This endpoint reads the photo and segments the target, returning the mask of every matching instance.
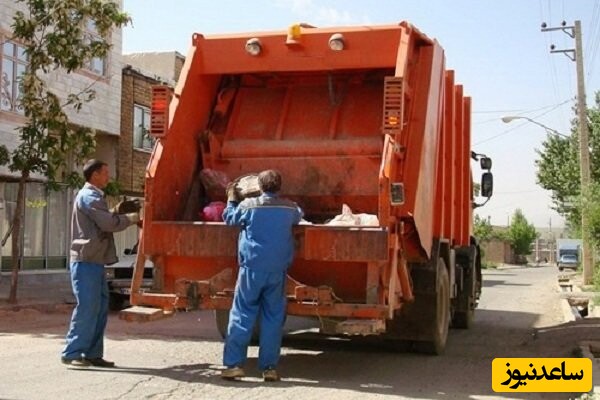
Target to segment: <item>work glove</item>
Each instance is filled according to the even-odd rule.
[[[140,222],[140,214],[136,212],[137,213],[129,213],[125,214],[125,216],[129,221],[131,224],[135,224]]]
[[[227,186],[226,188],[227,200],[229,202],[237,202],[241,201],[240,197],[236,189],[235,184],[234,182],[230,182]]]
[[[111,209],[112,213],[123,214],[133,213],[137,213],[141,210],[141,205],[139,199],[128,200],[125,196],[116,206]]]

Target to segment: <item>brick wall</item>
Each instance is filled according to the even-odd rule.
[[[121,135],[119,143],[118,156],[118,164],[117,173],[118,181],[125,192],[132,195],[143,195],[143,190],[145,171],[150,155],[150,151],[134,149],[133,144],[133,134],[134,104],[150,107],[151,103],[151,86],[159,82],[142,74],[131,68],[124,68],[122,74],[121,119]]]
[[[512,263],[514,258],[512,250],[509,243],[507,241],[497,240],[492,240],[489,242],[482,244],[482,248],[484,256],[483,260],[486,262],[497,263]]]

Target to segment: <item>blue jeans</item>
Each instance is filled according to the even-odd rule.
[[[61,356],[67,359],[92,358],[102,358],[104,333],[107,322],[108,308],[108,288],[105,276],[104,265],[100,264],[83,262],[72,262],[70,266],[72,288],[77,304],[73,312],[69,330],[66,337],[66,345]]]
[[[262,272],[240,266],[232,307],[229,318],[228,332],[225,342],[223,364],[228,367],[242,366],[247,358],[247,348],[252,336],[253,327],[257,318],[260,317],[259,355],[258,364],[260,371],[276,367],[279,360],[283,326],[285,318],[286,306],[285,288],[286,280],[286,272]]]

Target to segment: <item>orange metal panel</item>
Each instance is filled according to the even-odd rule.
[[[445,181],[444,186],[443,202],[444,206],[444,222],[443,231],[440,237],[447,238],[452,245],[454,241],[454,228],[456,217],[454,210],[454,206],[456,189],[456,170],[455,166],[456,160],[456,147],[455,126],[454,122],[455,116],[455,100],[454,71],[447,71],[445,75],[444,110],[444,129],[443,134],[445,143],[442,162],[445,173],[444,177]]]
[[[198,138],[199,134],[208,121],[214,98],[219,80],[218,76],[202,75],[195,70],[197,66],[192,67],[193,51],[186,60],[182,74],[183,78],[178,83],[170,106],[169,113],[171,120],[167,136],[158,143],[155,155],[151,158],[147,176],[148,180],[153,180],[153,186],[158,189],[148,194],[153,203],[153,220],[174,220],[180,215],[186,201],[187,197],[200,155]]]
[[[402,27],[390,25],[378,27],[345,28],[343,33],[346,46],[344,51],[332,51],[328,44],[330,36],[338,31],[329,29],[312,29],[303,31],[300,45],[286,46],[287,31],[251,33],[235,35],[207,36],[195,35],[195,46],[202,50],[196,53],[197,63],[203,65],[206,74],[234,74],[248,72],[303,71],[323,71],[341,69],[394,67],[396,63],[396,53]],[[246,41],[254,37],[260,38],[262,50],[260,56],[252,56],[245,52]]]
[[[455,116],[454,121],[456,144],[455,150],[456,154],[454,161],[455,191],[455,195],[453,207],[454,219],[454,232],[453,236],[455,241],[454,245],[460,245],[460,240],[465,224],[462,205],[461,205],[464,200],[464,177],[461,172],[465,165],[465,163],[461,158],[465,144],[463,131],[464,107],[463,89],[462,85],[457,85],[454,90],[455,102]]]
[[[376,261],[387,260],[388,256],[387,245],[387,230],[376,228],[353,228],[323,229],[306,227],[305,232],[304,252],[303,257],[307,260],[338,261]]]
[[[470,236],[472,228],[472,206],[471,202],[472,198],[472,178],[470,172],[470,160],[471,138],[471,98],[466,96],[464,100],[463,131],[463,146],[461,150],[461,158],[465,164],[461,171],[463,185],[462,189],[463,193],[463,200],[461,204],[462,210],[463,226],[459,242],[459,246],[468,246],[470,243]]]
[[[436,159],[440,128],[439,121],[439,106],[443,90],[443,66],[444,60],[442,48],[435,44],[423,47],[419,50],[417,65],[418,73],[413,76],[415,80],[409,84],[416,88],[408,117],[411,123],[403,132],[401,142],[406,148],[405,161],[400,163],[400,179],[405,185],[406,199],[404,205],[399,207],[400,215],[414,222],[420,249],[419,253],[428,257],[430,252],[433,239],[433,229],[436,165]],[[408,254],[410,258],[420,257],[420,254]]]

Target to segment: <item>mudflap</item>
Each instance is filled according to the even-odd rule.
[[[471,239],[471,246],[456,249],[456,264],[458,293],[452,304],[453,308],[452,323],[452,328],[468,329],[472,326],[474,317],[474,311],[477,305],[477,301],[481,292],[481,261],[480,250],[474,238]]]
[[[414,266],[411,270],[411,277],[413,281],[415,301],[403,306],[393,320],[387,321],[387,332],[384,337],[388,345],[398,350],[405,350],[437,355],[443,353],[446,345],[450,320],[450,287],[448,270],[443,259],[439,257],[435,268],[419,266]]]

